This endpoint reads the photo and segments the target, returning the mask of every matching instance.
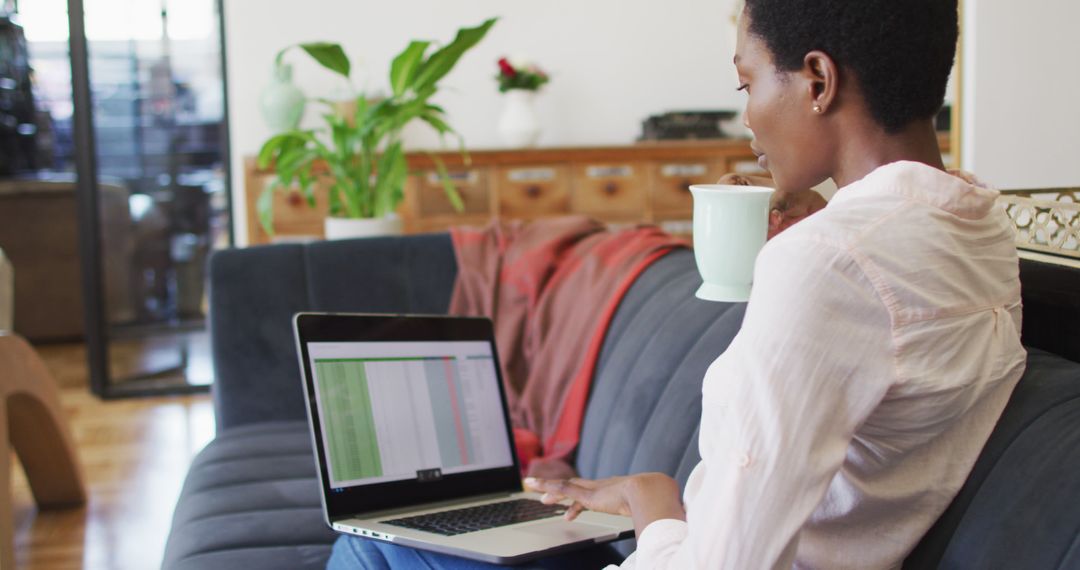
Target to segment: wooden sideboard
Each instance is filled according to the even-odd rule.
[[[455,225],[484,225],[494,218],[529,219],[579,212],[612,224],[656,223],[673,234],[689,234],[692,211],[690,184],[713,183],[725,173],[762,174],[747,140],[732,140],[645,142],[626,146],[470,151],[467,166],[459,153],[450,151],[435,154],[446,163],[451,177],[464,202],[464,212],[456,212],[447,199],[430,156],[416,152],[407,157],[412,173],[406,184],[405,199],[399,211],[407,233],[439,231]],[[274,199],[275,239],[265,233],[257,219],[256,202],[274,173],[258,169],[253,158],[245,160],[246,212],[249,244],[322,237],[327,203],[325,181],[316,188],[316,208],[309,207],[298,191],[276,193]]]

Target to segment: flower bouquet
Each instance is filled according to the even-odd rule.
[[[495,77],[499,85],[499,91],[503,93],[513,90],[537,91],[542,86],[549,81],[549,77],[544,71],[534,64],[526,61],[512,60],[504,57],[498,60],[499,74]]]

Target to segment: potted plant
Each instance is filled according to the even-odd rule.
[[[438,82],[452,69],[463,54],[483,38],[497,19],[491,19],[476,27],[460,29],[452,42],[426,55],[433,42],[413,41],[393,60],[390,70],[391,95],[374,99],[363,92],[347,105],[321,99],[313,100],[327,106],[324,128],[308,130],[293,129],[273,136],[262,145],[257,161],[260,168],[274,167],[276,176],[259,197],[257,206],[260,222],[269,235],[273,234],[273,192],[297,187],[310,205],[315,206],[314,184],[318,175],[312,170],[318,162],[325,163],[331,182],[328,197],[327,238],[348,237],[341,233],[342,226],[361,226],[354,235],[401,233],[401,223],[394,214],[404,196],[404,186],[408,172],[401,134],[406,125],[419,119],[433,128],[442,136],[452,135],[457,138],[463,155],[465,151],[463,138],[448,125],[444,110],[430,101],[437,91]],[[314,43],[288,47],[278,54],[277,61],[281,66],[283,52],[298,46],[324,67],[349,79],[351,64],[340,45],[332,43]],[[449,200],[458,211],[464,210],[462,201],[450,180],[444,164],[431,154]]]

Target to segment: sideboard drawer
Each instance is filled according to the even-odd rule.
[[[286,241],[298,238],[321,238],[324,233],[324,221],[328,211],[328,193],[330,181],[321,176],[313,189],[317,206],[311,207],[299,189],[278,190],[273,193],[272,202],[274,221],[274,233],[272,237],[267,234],[255,215],[256,225],[249,229],[249,233],[257,236],[258,240],[253,243],[262,243],[276,241]],[[257,196],[261,195],[264,189],[274,182],[274,177],[270,176],[255,177]]]
[[[603,164],[577,164],[573,168],[572,208],[574,212],[587,214],[604,219],[640,219],[645,213],[648,178],[648,172],[641,163],[605,163]]]
[[[478,214],[424,218],[415,221],[408,230],[414,233],[445,232],[451,228],[465,226],[477,228],[481,228],[490,224],[491,220],[491,216],[486,213]]]
[[[693,208],[693,202],[689,187],[696,184],[712,184],[717,182],[725,172],[725,164],[721,161],[700,160],[700,161],[659,162],[652,164],[653,195],[652,200],[653,209],[659,213],[691,213]]]
[[[418,191],[418,206],[421,217],[431,216],[485,214],[489,212],[489,195],[486,171],[478,169],[467,169],[465,170],[449,170],[448,173],[451,183],[462,198],[464,209],[463,213],[456,211],[447,196],[441,179],[437,171],[426,171],[416,175],[416,187]]]
[[[496,182],[500,216],[511,218],[531,219],[546,216],[564,214],[570,212],[570,195],[567,168],[563,166],[544,166],[499,167],[496,171]]]

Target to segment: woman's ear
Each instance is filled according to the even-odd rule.
[[[824,115],[834,105],[839,85],[839,76],[838,69],[833,59],[827,54],[817,49],[806,54],[804,58],[804,65],[801,73],[809,84],[809,94],[811,110],[817,114]]]

